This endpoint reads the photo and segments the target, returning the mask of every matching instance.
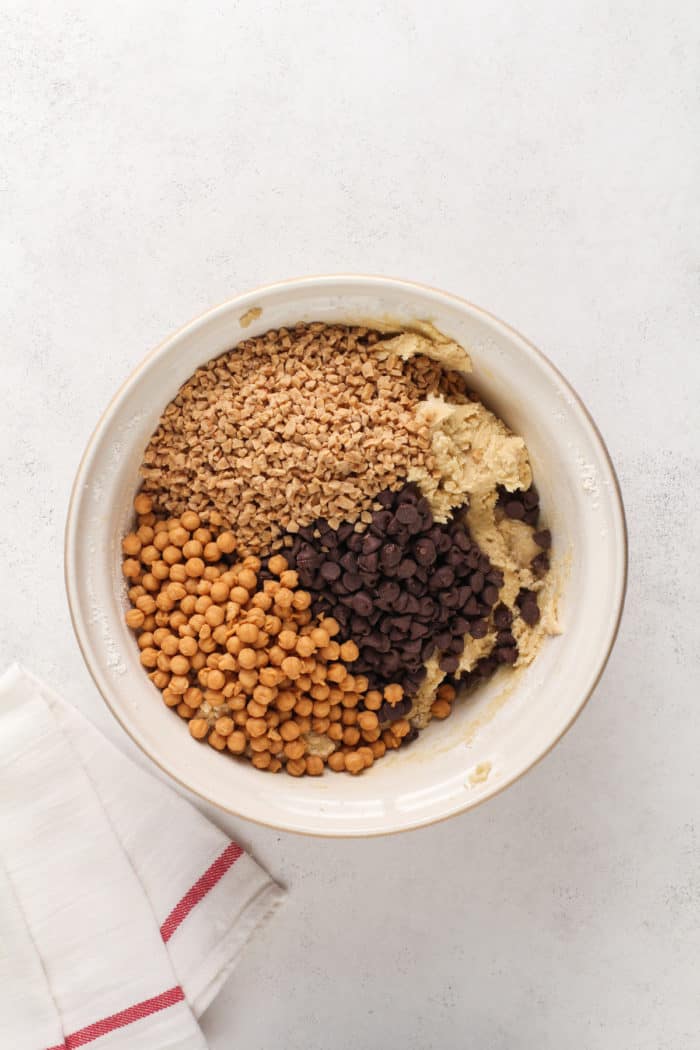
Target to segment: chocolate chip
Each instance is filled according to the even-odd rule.
[[[340,557],[339,562],[342,569],[348,572],[354,573],[357,572],[358,564],[357,558],[353,552],[348,551]]]
[[[478,639],[484,638],[488,632],[488,622],[484,619],[477,619],[470,624],[469,631],[470,634],[473,638]]]
[[[399,564],[402,558],[402,552],[400,547],[395,543],[389,542],[382,547],[380,556],[382,565],[386,568],[396,568]]]
[[[422,642],[420,638],[412,638],[406,639],[404,638],[402,642],[402,649],[404,656],[415,657],[419,657],[421,652]]]
[[[389,603],[394,603],[401,593],[401,590],[399,584],[393,581],[386,581],[379,585],[378,592],[379,598],[383,601]]]
[[[415,572],[411,577],[401,581],[406,596],[420,597],[424,593],[426,585],[416,577]]]
[[[549,571],[550,565],[550,560],[548,555],[546,552],[542,552],[533,559],[530,566],[534,574],[538,577],[542,577]]]
[[[517,658],[517,649],[513,647],[502,647],[495,650],[495,659],[500,663],[510,664],[511,665],[515,663]]]
[[[517,595],[516,601],[520,609],[520,614],[522,618],[528,625],[532,626],[538,622],[540,618],[540,612],[535,593],[529,590],[524,589]]]
[[[403,559],[398,566],[396,573],[399,579],[408,579],[414,575],[417,567],[416,562],[411,559]]]
[[[485,603],[491,606],[495,604],[498,599],[499,594],[499,590],[494,584],[487,584],[482,591],[482,598]]]
[[[439,554],[445,554],[450,549],[452,542],[450,535],[444,531],[440,531],[436,541],[434,540]]]
[[[503,507],[508,518],[515,520],[522,520],[525,515],[525,508],[524,503],[519,500],[511,499]]]
[[[460,660],[459,661],[459,656],[449,653],[442,655],[439,660],[439,668],[447,673],[453,673],[458,669]]]
[[[409,531],[412,526],[420,524],[420,514],[415,505],[411,503],[403,503],[397,508],[396,517],[401,524],[409,527]]]
[[[472,547],[472,542],[470,537],[463,527],[461,527],[454,532],[454,541],[457,547],[464,552],[469,552]]]
[[[407,684],[410,680],[411,683],[415,682],[415,688],[419,687],[421,682],[423,682],[427,674],[427,669],[423,666],[419,666],[417,669],[406,676]],[[404,691],[410,696],[409,688],[407,687]]]
[[[431,565],[436,561],[437,553],[434,542],[428,538],[422,538],[415,543],[413,550],[414,557],[419,565],[424,566]]]
[[[372,516],[372,522],[369,530],[372,535],[380,539],[384,537],[386,533],[386,529],[392,517],[391,512],[385,510],[376,512]]]
[[[504,604],[500,604],[493,610],[493,621],[496,627],[500,629],[505,629],[511,626],[513,619],[513,615],[510,609]]]
[[[417,620],[414,620],[411,625],[410,630],[410,639],[420,639],[426,637],[428,634],[430,629],[428,625],[424,624]]]
[[[423,660],[428,660],[432,656],[436,649],[435,643],[432,639],[428,639],[423,645],[421,651],[421,655]]]
[[[376,573],[379,566],[379,556],[376,552],[368,555],[361,554],[358,560],[358,568],[362,574],[372,574]]]
[[[400,665],[400,656],[393,648],[385,654],[383,664],[383,671],[388,675],[395,673],[398,669]]]
[[[536,544],[542,548],[547,549],[551,548],[552,538],[550,529],[545,529],[534,532],[533,539]]]
[[[411,503],[416,504],[420,496],[417,486],[414,482],[410,482],[402,487],[403,488],[396,493],[396,500],[397,504]]]
[[[444,559],[446,564],[450,566],[454,570],[456,575],[459,575],[461,570],[464,568],[464,554],[454,545],[447,553]]]
[[[453,584],[455,578],[453,569],[446,565],[437,570],[433,575],[430,582],[433,589],[438,589],[442,590],[450,588]]]
[[[497,667],[497,663],[495,657],[490,657],[486,658],[483,658],[476,664],[475,671],[480,678],[485,678],[491,676],[495,671]]]
[[[480,592],[484,586],[485,580],[484,574],[478,571],[470,575],[470,585],[473,591],[476,593]]]
[[[540,611],[536,602],[523,604],[520,611],[522,619],[530,626],[534,626],[540,619]]]
[[[475,570],[478,568],[479,560],[479,553],[476,548],[472,548],[467,554],[465,560],[466,564],[472,569]]]
[[[296,558],[296,562],[297,568],[306,568],[312,570],[316,569],[319,565],[321,561],[321,555],[309,544],[307,543],[301,546]]]
[[[391,647],[390,642],[387,636],[380,632],[373,632],[368,638],[368,644],[379,653],[385,653],[389,651]]]
[[[352,607],[357,615],[365,617],[369,616],[373,608],[372,598],[365,592],[360,591],[352,596]]]
[[[381,546],[381,539],[375,536],[366,534],[363,538],[362,543],[362,555],[367,556],[371,555],[380,550]]]
[[[512,647],[516,645],[516,640],[512,633],[506,630],[502,630],[497,633],[496,644],[501,647],[503,646]]]
[[[443,605],[450,609],[455,609],[460,606],[459,591],[457,588],[453,588],[445,593],[442,598]]]
[[[402,542],[402,547],[404,543],[398,539],[404,533],[405,528],[396,516],[393,516],[390,521],[386,529],[387,535],[396,538],[398,542]]]
[[[524,505],[527,510],[530,510],[538,506],[539,502],[539,495],[533,485],[528,490],[524,492],[522,497]]]

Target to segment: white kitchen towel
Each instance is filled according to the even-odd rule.
[[[5,1050],[127,1050],[204,1050],[206,1044],[196,1021],[232,970],[246,941],[282,900],[283,892],[243,851],[178,795],[127,759],[71,706],[23,669],[14,666],[0,680],[0,1049]]]

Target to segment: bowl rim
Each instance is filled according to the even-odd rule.
[[[531,771],[549,755],[576,722],[600,683],[618,636],[626,599],[629,568],[629,537],[621,485],[606,443],[596,422],[580,395],[548,356],[518,330],[489,311],[463,297],[425,283],[386,275],[337,272],[288,278],[261,285],[222,301],[196,315],[173,331],[151,349],[121,383],[98,418],[79,461],[70,493],[64,531],[64,580],[71,623],[83,660],[98,691],[115,720],[138,748],[164,774],[189,793],[230,815],[270,829],[317,838],[365,838],[394,835],[429,827],[474,809],[498,796]],[[551,371],[573,398],[589,426],[613,482],[609,493],[621,528],[621,582],[617,611],[606,649],[601,655],[590,687],[580,700],[568,722],[552,741],[524,768],[516,772],[491,792],[473,800],[465,799],[464,803],[444,814],[416,820],[413,824],[396,828],[373,828],[369,830],[336,830],[322,831],[299,827],[291,828],[284,824],[251,816],[192,787],[168,769],[126,726],[101,683],[98,669],[90,658],[83,636],[84,629],[73,563],[79,500],[101,432],[125,393],[137,381],[142,370],[155,359],[167,353],[171,345],[187,332],[193,331],[219,314],[234,310],[245,310],[257,297],[292,287],[299,288],[329,285],[340,281],[361,286],[391,287],[419,292],[448,300],[498,326],[524,344],[546,369]]]

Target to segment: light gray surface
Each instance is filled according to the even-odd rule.
[[[686,1050],[698,1045],[697,962],[700,945],[698,570],[698,197],[697,14],[689,0],[643,3],[368,3],[78,3],[29,4],[0,2],[0,273],[3,412],[0,419],[2,525],[0,666],[18,658],[70,696],[124,749],[134,753],[92,688],[72,635],[62,583],[62,530],[72,476],[96,418],[119,383],[153,344],[188,317],[237,292],[280,277],[324,271],[382,272],[422,280],[464,295],[508,320],[546,351],[583,395],[605,435],[622,481],[630,525],[631,573],[626,617],[605,678],[579,721],[558,748],[518,785],[474,813],[428,830],[388,840],[343,843],[305,840],[221,819],[290,890],[289,904],[251,948],[203,1023],[213,1050],[239,1047],[462,1049]]]

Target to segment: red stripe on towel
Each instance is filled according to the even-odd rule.
[[[176,986],[153,998],[145,1000],[130,1007],[85,1027],[67,1036],[63,1044],[50,1048],[50,1050],[76,1050],[100,1037],[138,1021],[184,1000],[184,994],[181,986]]]
[[[194,884],[173,909],[164,921],[160,929],[163,941],[167,943],[179,926],[194,908],[221,879],[244,852],[235,842],[231,842],[223,852]]]

